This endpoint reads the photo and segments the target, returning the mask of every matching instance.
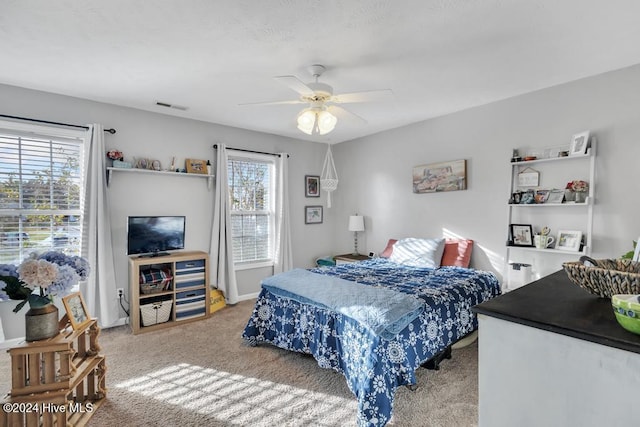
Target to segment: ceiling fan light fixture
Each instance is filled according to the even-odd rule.
[[[301,111],[297,117],[298,129],[309,135],[317,134],[324,135],[332,131],[335,127],[337,123],[337,119],[335,116],[324,109],[315,107],[307,108]]]
[[[298,116],[297,121],[298,125],[298,129],[307,134],[312,135],[315,126],[316,120],[316,113],[311,108],[307,108],[302,111]]]
[[[318,128],[320,135],[324,135],[332,131],[335,127],[337,123],[337,119],[334,115],[324,109],[317,114],[317,122]]]

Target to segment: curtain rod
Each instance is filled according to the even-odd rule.
[[[0,115],[0,117],[14,119],[22,120],[40,123],[56,125],[85,129],[86,131],[90,128],[87,126],[78,125],[56,122],[48,121],[36,119],[13,116],[5,115]],[[105,132],[109,132],[111,134],[115,134],[116,130],[113,128],[109,129],[104,129]]]
[[[271,153],[259,151],[235,148],[228,147],[229,149],[237,151],[252,153],[257,154],[271,155],[274,156],[281,157],[281,154],[275,153]],[[214,144],[212,148],[217,149],[218,148],[218,144]],[[287,153],[287,157],[290,157],[289,153],[288,155]]]

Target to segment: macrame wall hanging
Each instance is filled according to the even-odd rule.
[[[337,189],[338,182],[338,178],[333,158],[330,144],[327,144],[328,146],[327,152],[325,158],[320,181],[321,189],[327,192],[327,208],[331,208],[331,192]]]

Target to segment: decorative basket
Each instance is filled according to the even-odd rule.
[[[170,290],[172,281],[172,271],[168,268],[159,269],[155,268],[149,268],[151,269],[140,270],[139,283],[140,281],[140,292],[143,294],[152,294]]]
[[[143,305],[140,306],[142,326],[148,326],[160,323],[163,323],[168,321],[171,314],[172,305],[172,301],[166,300]]]
[[[571,281],[595,295],[602,297],[609,298],[613,295],[618,294],[640,294],[640,263],[625,259],[608,259],[594,260],[588,257],[581,257],[579,262],[563,262],[563,267]],[[596,266],[590,266],[584,265],[583,261],[588,261]]]

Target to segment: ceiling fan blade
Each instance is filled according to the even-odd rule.
[[[279,101],[263,102],[241,103],[237,105],[242,106],[258,106],[279,105],[284,105],[303,104],[307,104],[307,102],[300,100],[288,100],[286,101]]]
[[[393,94],[392,89],[385,89],[383,90],[376,90],[357,92],[350,93],[346,93],[335,95],[331,98],[331,101],[337,103],[357,103],[361,102],[384,101],[389,99]]]
[[[303,96],[310,96],[314,94],[313,90],[303,82],[296,77],[291,75],[286,76],[278,76],[274,77],[274,79],[293,90]]]
[[[368,123],[366,119],[342,107],[335,105],[327,106],[327,110],[331,113],[340,118],[351,119],[356,119],[364,123]]]

